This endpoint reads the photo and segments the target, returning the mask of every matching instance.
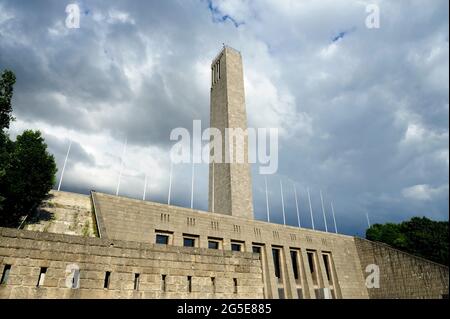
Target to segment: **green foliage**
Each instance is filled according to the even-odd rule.
[[[13,86],[16,80],[15,76],[13,72],[6,69],[2,74],[0,78],[0,130],[8,129],[10,122],[14,119],[12,115],[12,107],[11,102],[13,94]]]
[[[54,157],[47,152],[47,146],[39,131],[32,131],[28,130],[17,136],[16,141],[11,141],[5,130],[9,128],[10,121],[13,119],[12,114],[11,101],[15,77],[13,73],[9,71],[4,71],[1,77],[0,84],[0,197],[0,226],[17,226],[21,217],[27,214],[44,200],[55,183],[56,165]]]
[[[385,243],[393,247],[407,252],[445,265],[449,265],[449,256],[448,252],[449,246],[449,222],[439,222],[433,221],[425,217],[413,217],[410,221],[406,221],[399,224],[388,223],[383,225],[379,224],[375,224],[366,231],[366,238],[373,241],[377,241]]]

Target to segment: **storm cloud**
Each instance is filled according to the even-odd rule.
[[[288,224],[297,225],[293,188],[294,182],[298,192],[302,227],[311,227],[306,191],[310,187],[315,222],[318,229],[324,229],[319,191],[323,191],[329,229],[333,230],[329,203],[334,203],[339,232],[362,235],[367,225],[366,214],[375,222],[396,222],[418,215],[448,221],[449,129],[449,82],[448,1],[331,1],[268,1],[207,0],[173,1],[75,1],[81,9],[80,29],[68,29],[65,25],[67,2],[54,0],[22,1],[0,0],[0,69],[12,69],[17,77],[13,106],[16,119],[9,132],[12,137],[29,128],[41,130],[57,162],[60,174],[69,142],[74,142],[61,189],[86,193],[92,189],[115,194],[124,142],[127,146],[120,194],[141,199],[145,175],[149,178],[148,200],[167,201],[169,167],[170,131],[178,126],[191,129],[193,120],[200,119],[206,127],[209,122],[210,63],[225,43],[241,51],[243,58],[248,119],[250,127],[276,127],[280,130],[279,169],[276,175],[268,176],[271,217],[274,222],[282,223],[279,181],[283,182]],[[179,164],[174,167],[173,203],[183,206],[190,205],[190,165]],[[264,179],[253,166],[253,179],[255,215],[257,219],[266,219]],[[196,165],[195,208],[207,209],[207,165]],[[366,4],[379,5],[381,16],[379,29],[366,28]]]

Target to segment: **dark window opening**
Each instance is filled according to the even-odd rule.
[[[164,292],[166,292],[166,275],[162,275],[161,278],[161,290]]]
[[[216,293],[216,281],[215,277],[211,277],[211,280],[213,293]]]
[[[310,270],[311,273],[315,273],[314,256],[312,252],[309,252],[307,253],[308,257],[308,262]]]
[[[188,276],[187,278],[188,282],[188,292],[192,292],[192,276]]]
[[[331,277],[330,267],[329,260],[329,256],[325,254],[323,254],[323,259],[325,267],[326,274],[328,282],[329,281],[330,282],[332,278]]]
[[[233,251],[237,251],[237,252],[241,251],[241,247],[242,245],[238,243],[231,243],[231,250]]]
[[[35,286],[39,287],[44,285],[46,273],[47,271],[47,267],[41,267],[40,272],[38,279],[37,285]]]
[[[156,237],[156,244],[159,244],[168,245],[169,241],[169,236],[167,235],[157,234]]]
[[[237,286],[238,288],[238,283],[237,278],[233,278],[234,289],[234,293],[237,294],[238,291]]]
[[[290,251],[291,258],[292,262],[294,277],[296,280],[299,279],[299,275],[298,260],[297,255],[298,257],[297,251]]]
[[[253,246],[252,249],[253,253],[257,253],[261,254],[261,247],[259,246]]]
[[[189,238],[185,237],[184,240],[184,247],[195,247],[195,239],[193,238]]]
[[[209,241],[208,244],[208,248],[211,249],[219,249],[219,242],[217,241]]]
[[[135,291],[139,290],[140,280],[140,274],[138,273],[136,273],[134,277],[134,290],[137,290]]]
[[[11,268],[11,265],[7,265],[9,264],[5,265],[3,271],[0,283],[2,285],[6,285],[8,280]]]
[[[104,285],[104,289],[109,289],[110,282],[111,272],[107,271],[105,274]]]
[[[278,249],[272,249],[273,257],[274,266],[275,272],[275,277],[280,278],[281,278],[280,260],[280,250]]]
[[[317,284],[317,278],[316,269],[314,252],[307,252],[308,261],[310,272],[312,276],[313,282],[316,286]]]
[[[72,285],[71,289],[78,289],[80,285],[80,271],[79,269],[75,269],[73,270]]]

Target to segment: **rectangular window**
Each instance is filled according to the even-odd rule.
[[[104,285],[104,289],[109,289],[110,282],[111,272],[107,271],[105,274]]]
[[[8,280],[11,268],[11,265],[7,265],[9,264],[5,265],[3,271],[0,283],[2,285],[6,285]]]
[[[217,64],[218,72],[218,79],[222,78],[221,77],[220,63],[220,59]]]
[[[215,250],[219,249],[219,243],[218,241],[210,240],[208,242],[208,248],[211,249],[217,249]]]
[[[216,293],[216,282],[215,277],[211,277],[211,279],[212,289],[213,293]]]
[[[243,245],[241,243],[233,242],[231,244],[231,250],[234,251],[238,252],[242,251],[242,247]]]
[[[332,280],[332,279],[330,267],[329,258],[328,254],[322,254],[326,273],[327,279],[330,283]]]
[[[162,292],[166,292],[166,275],[162,275],[161,278],[161,290]]]
[[[238,283],[237,278],[233,278],[234,289],[234,293],[237,294],[238,290]]]
[[[316,264],[315,257],[315,253],[311,251],[308,251],[307,254],[308,259],[308,263],[311,275],[313,280],[313,284],[316,285],[318,284],[317,279]]]
[[[193,238],[189,238],[185,237],[183,243],[184,247],[195,247],[195,239]]]
[[[187,278],[188,282],[188,291],[189,293],[192,292],[192,276],[188,276]]]
[[[80,270],[75,268],[76,269],[73,269],[72,286],[71,288],[74,289],[78,289],[80,286]]]
[[[169,236],[167,235],[160,234],[156,234],[156,244],[168,245],[169,241]]]
[[[256,253],[261,254],[261,247],[259,246],[253,246],[252,249],[253,253]]]
[[[281,278],[280,259],[280,250],[275,248],[273,250],[272,248],[273,258],[275,272],[275,276],[278,278]]]
[[[41,267],[39,276],[37,284],[37,287],[43,286],[45,281],[46,271],[47,273],[47,267]]]
[[[298,260],[298,252],[294,250],[291,250],[290,253],[292,262],[294,277],[297,281],[299,279],[299,275]]]
[[[134,280],[134,290],[138,291],[139,290],[140,280],[140,275],[139,273],[135,273]]]

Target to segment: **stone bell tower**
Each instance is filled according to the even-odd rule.
[[[247,129],[247,120],[245,104],[245,99],[242,58],[240,52],[226,45],[213,61],[211,67],[210,120],[210,127],[220,130],[222,137],[222,163],[214,163],[212,157],[209,169],[209,211],[253,220],[253,207],[252,184],[250,166],[248,162],[248,138],[246,134],[241,135],[241,143],[232,138],[226,139],[225,129],[242,129],[245,133]],[[245,161],[238,161],[233,158],[226,162],[226,154],[239,154],[243,154]]]

